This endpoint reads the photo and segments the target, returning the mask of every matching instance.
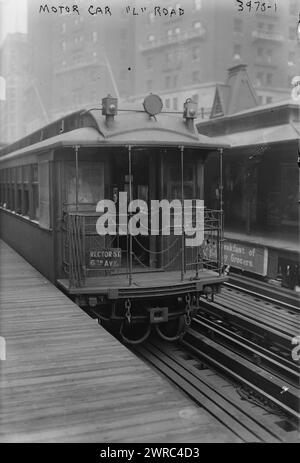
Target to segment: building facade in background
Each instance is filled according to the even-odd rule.
[[[260,11],[256,12],[254,5],[251,12],[247,11],[245,1],[243,13],[238,11],[238,3],[234,0],[186,0],[171,6],[176,8],[183,7],[185,12],[183,16],[173,15],[171,19],[162,16],[158,18],[151,14],[136,23],[137,51],[140,57],[137,61],[135,93],[141,96],[152,91],[158,92],[163,95],[165,106],[173,110],[181,109],[184,98],[181,93],[183,89],[195,98],[208,116],[214,93],[214,84],[224,82],[226,75],[226,69],[240,63],[247,63],[248,72],[258,96],[260,104],[270,103],[287,98],[290,92],[292,78],[298,71],[300,63],[300,52],[296,33],[300,0],[268,1],[268,5],[275,6],[264,12]],[[170,0],[161,0],[162,7],[170,8]],[[149,0],[148,5],[150,9],[153,2]]]
[[[16,33],[7,35],[2,44],[0,51],[0,75],[5,83],[5,100],[0,99],[0,142],[6,144],[24,136],[26,130],[26,126],[25,122],[26,118],[25,109],[25,89],[27,84],[28,72],[28,58],[27,39],[26,34],[20,33]]]
[[[123,101],[132,101],[139,105],[150,92],[158,93],[162,98],[165,110],[181,112],[184,101],[189,97],[198,102],[199,118],[208,118],[211,112],[216,86],[224,84],[227,69],[242,63],[247,65],[247,71],[257,95],[259,104],[272,103],[286,99],[290,95],[292,78],[300,72],[300,49],[296,34],[300,0],[269,0],[270,9],[264,12],[256,10],[239,12],[238,3],[234,0],[186,0],[179,2],[167,0],[161,0],[160,8],[175,9],[176,16],[154,14],[155,0],[144,0],[143,5],[147,10],[137,16],[126,13],[125,5],[121,0],[112,3],[113,15],[90,15],[87,10],[90,3],[85,0],[77,0],[81,14],[55,14],[39,13],[40,1],[28,0],[28,21],[27,48],[25,53],[25,35],[20,46],[20,34],[8,45],[6,40],[2,45],[3,66],[9,67],[7,47],[15,47],[17,56],[21,47],[24,52],[19,67],[23,68],[23,61],[28,60],[27,76],[14,84],[16,96],[8,90],[6,107],[12,107],[16,104],[25,111],[26,117],[19,115],[20,122],[15,122],[15,129],[8,121],[13,119],[1,109],[2,131],[5,140],[12,141],[66,114],[84,107],[99,107],[102,98],[109,93]],[[139,1],[130,1],[130,5],[140,8]],[[179,15],[179,8],[184,9],[184,14]]]
[[[133,73],[135,55],[134,30],[130,22],[133,18],[120,14],[118,9],[112,17],[93,16],[87,13],[86,3],[82,0],[77,3],[80,9],[80,14],[58,15],[53,18],[52,14],[39,13],[39,5],[36,0],[28,0],[28,40],[30,47],[30,75],[27,93],[27,105],[31,112],[28,123],[28,131],[32,131],[44,124],[58,118],[67,112],[71,112],[84,107],[99,107],[102,97],[109,93],[120,97],[126,97],[134,93],[134,84]]]

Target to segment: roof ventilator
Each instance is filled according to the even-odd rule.
[[[197,116],[197,108],[198,106],[196,102],[195,102],[190,98],[189,98],[185,101],[184,105],[184,109],[183,116],[185,119],[186,126],[189,130],[194,131],[194,120]]]
[[[106,115],[106,124],[108,128],[112,128],[114,120],[114,116],[117,115],[118,109],[118,99],[113,97],[109,94],[104,98],[102,100],[102,115]]]

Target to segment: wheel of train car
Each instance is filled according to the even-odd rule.
[[[120,328],[120,334],[123,341],[128,344],[137,344],[141,343],[146,340],[149,336],[151,331],[151,325],[148,323],[136,323],[130,324],[126,321],[123,321]]]
[[[175,341],[179,339],[181,339],[180,338],[184,332],[185,326],[184,318],[183,316],[173,320],[172,320],[166,323],[163,323],[155,325],[155,328],[158,335],[163,339],[167,341]]]

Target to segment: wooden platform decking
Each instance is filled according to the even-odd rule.
[[[0,442],[209,442],[239,442],[238,438],[205,411],[197,406],[178,390],[124,347],[9,247],[0,240],[0,335],[6,339],[6,360],[0,360]]]

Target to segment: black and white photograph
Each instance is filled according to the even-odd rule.
[[[67,444],[73,457],[85,448],[85,460],[98,463],[112,461],[204,461],[203,449],[218,449],[220,444],[242,444],[243,459],[257,444],[300,444],[300,243],[299,239],[300,119],[300,0],[0,0],[0,444],[55,444],[47,446],[24,446],[24,457],[31,458],[41,448],[38,458],[61,457],[59,444]]]

